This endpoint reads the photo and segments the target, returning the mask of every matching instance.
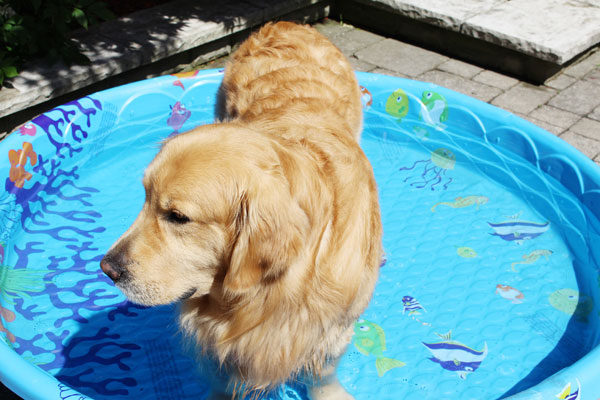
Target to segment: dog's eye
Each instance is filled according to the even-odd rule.
[[[190,222],[190,218],[185,215],[182,213],[176,210],[171,210],[167,212],[166,216],[166,220],[169,222],[176,224],[184,224]]]

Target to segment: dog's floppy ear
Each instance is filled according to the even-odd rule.
[[[257,286],[261,281],[275,280],[285,272],[287,268],[298,255],[303,246],[303,242],[308,234],[309,222],[308,217],[305,212],[292,197],[289,187],[282,176],[271,176],[261,181],[260,190],[252,192],[247,192],[242,196],[237,221],[238,234],[231,255],[229,268],[224,279],[223,287],[226,293],[235,296],[247,293]]]

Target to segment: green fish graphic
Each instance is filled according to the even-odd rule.
[[[588,323],[588,316],[594,308],[594,304],[592,298],[573,289],[566,288],[554,291],[551,295],[550,293],[549,300],[550,304],[555,308],[569,315],[574,315],[579,322]]]
[[[426,109],[427,110],[421,110],[420,116],[428,125],[440,125],[448,119],[448,105],[446,99],[441,94],[430,91],[424,91],[421,100]]]
[[[383,353],[386,349],[384,330],[378,325],[372,322],[364,320],[360,320],[355,323],[354,330],[355,334],[353,339],[355,347],[363,354],[367,356],[372,355],[376,357],[376,366],[379,377],[382,377],[385,373],[394,368],[406,366],[405,363],[395,359],[383,357]]]
[[[396,89],[388,98],[386,102],[385,111],[389,114],[395,117],[400,121],[408,114],[409,108],[409,101],[408,97],[405,92],[401,89]]]
[[[468,196],[464,197],[458,197],[452,202],[440,202],[435,204],[431,209],[432,212],[435,212],[436,208],[441,205],[445,205],[454,208],[463,208],[475,205],[478,211],[480,206],[486,204],[489,200],[489,198],[485,196]]]
[[[461,247],[455,246],[458,255],[464,258],[472,258],[477,257],[477,254],[475,250],[470,247]]]
[[[535,250],[528,254],[523,255],[523,261],[518,261],[511,263],[511,268],[514,272],[518,272],[514,265],[521,264],[530,264],[536,262],[541,256],[545,257],[547,261],[549,257],[554,251],[543,249],[538,249],[540,250]]]

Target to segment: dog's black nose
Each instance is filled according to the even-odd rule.
[[[120,280],[123,275],[124,270],[122,260],[109,253],[101,260],[100,265],[103,272],[112,279],[115,283]]]

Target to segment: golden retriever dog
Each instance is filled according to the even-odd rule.
[[[243,391],[268,390],[293,379],[308,383],[312,399],[353,399],[335,379],[335,364],[352,338],[354,323],[370,301],[377,278],[382,254],[382,231],[376,185],[370,164],[358,144],[362,123],[360,89],[348,61],[334,45],[312,28],[291,23],[268,24],[247,39],[233,55],[226,68],[218,99],[217,122],[168,139],[144,173],[145,202],[138,218],[106,254],[100,266],[131,301],[148,306],[180,302],[180,327],[198,348],[215,357]]]

